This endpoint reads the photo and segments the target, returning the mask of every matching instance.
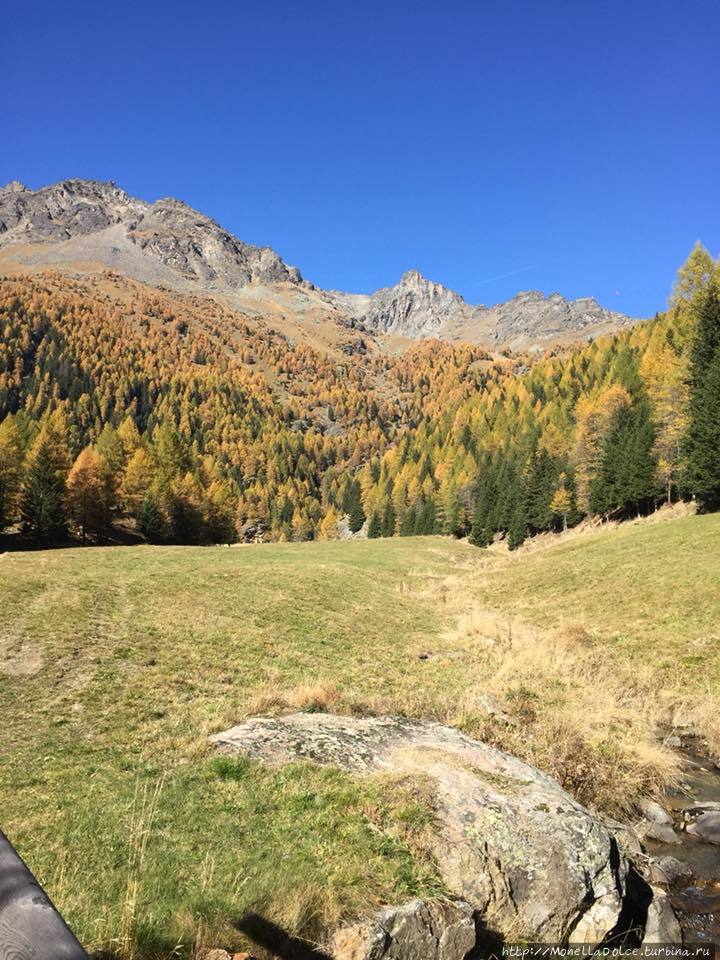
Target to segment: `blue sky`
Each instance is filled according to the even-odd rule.
[[[249,3],[245,2],[37,4],[15,7],[4,23],[0,182],[18,178],[33,188],[71,176],[110,179],[146,200],[172,195],[209,214],[246,241],[272,246],[318,285],[365,292],[394,282],[411,266],[459,291],[471,302],[495,303],[522,289],[557,290],[568,296],[595,295],[602,303],[637,316],[664,309],[675,271],[697,238],[720,253],[720,4],[715,0],[488,2]]]

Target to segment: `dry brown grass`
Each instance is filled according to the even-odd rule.
[[[658,742],[658,732],[666,723],[666,703],[655,695],[656,676],[652,667],[626,669],[608,657],[581,622],[568,622],[554,631],[545,631],[480,608],[472,608],[461,614],[449,642],[472,651],[475,678],[456,706],[449,709],[448,720],[474,735],[483,737],[545,769],[581,800],[617,813],[627,812],[643,794],[657,794],[677,777],[677,756]],[[488,711],[488,696],[494,708]]]
[[[248,716],[257,715],[274,714],[290,710],[303,711],[341,712],[347,708],[347,702],[342,696],[335,681],[308,681],[288,689],[284,689],[280,679],[271,681],[266,681],[251,692],[248,701]]]

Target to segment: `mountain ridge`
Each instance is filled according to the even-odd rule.
[[[0,254],[4,263],[14,262],[30,266],[100,263],[150,285],[227,295],[232,305],[256,314],[278,314],[295,319],[301,327],[324,322],[356,326],[378,338],[462,340],[518,350],[539,350],[551,342],[599,335],[634,323],[634,319],[601,306],[592,296],[569,300],[556,293],[522,291],[507,301],[490,306],[469,304],[458,292],[426,278],[416,268],[405,271],[398,283],[365,295],[319,289],[271,248],[243,242],[214,220],[173,196],[150,202],[133,197],[114,182],[73,178],[33,190],[14,180],[0,189]]]

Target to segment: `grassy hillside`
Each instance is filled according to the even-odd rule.
[[[0,557],[0,798],[4,828],[88,946],[146,958],[179,945],[243,943],[231,922],[250,909],[307,934],[374,901],[390,901],[440,887],[422,846],[433,806],[421,783],[365,781],[302,764],[279,771],[211,757],[205,737],[253,713],[295,709],[396,711],[448,720],[528,757],[557,776],[582,799],[617,813],[673,775],[672,759],[655,740],[658,724],[684,719],[714,736],[720,688],[717,625],[720,620],[720,517],[703,517],[634,526],[564,541],[542,550],[506,555],[439,538],[225,548],[115,548],[8,554]]]

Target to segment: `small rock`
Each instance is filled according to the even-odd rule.
[[[672,884],[680,880],[689,879],[692,875],[692,870],[687,864],[671,856],[664,856],[650,861],[650,878],[652,883],[668,884]]]
[[[366,921],[337,931],[330,944],[330,952],[334,960],[415,960],[462,960],[476,944],[475,925],[473,911],[469,904],[463,902],[431,901],[416,899],[400,906],[383,909]]]
[[[663,742],[663,745],[670,748],[677,749],[682,748],[682,739],[676,735],[672,735],[665,738]]]
[[[653,898],[649,905],[642,946],[654,944],[682,944],[682,935],[680,926],[669,899],[663,890],[657,887],[651,887],[653,894]]]
[[[671,825],[655,823],[648,821],[642,821],[635,828],[636,833],[643,839],[649,839],[668,844],[681,844],[680,838]]]
[[[716,811],[713,811],[702,814],[694,823],[689,824],[686,831],[697,837],[705,842],[720,845],[720,812]]]
[[[502,708],[497,699],[492,694],[486,693],[473,697],[470,705],[473,710],[476,710],[497,721],[506,725],[510,725],[512,721],[509,716]]]
[[[645,818],[652,823],[673,827],[673,821],[670,815],[661,805],[654,801],[650,800],[644,800],[640,802],[639,806]]]

